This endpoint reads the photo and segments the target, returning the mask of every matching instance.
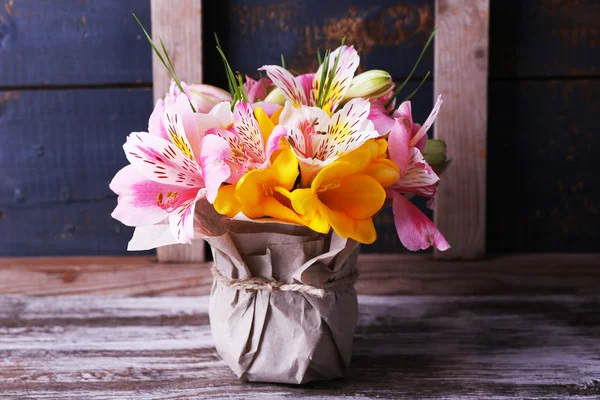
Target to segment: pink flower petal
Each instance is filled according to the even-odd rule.
[[[193,155],[190,148],[188,156],[184,155],[180,149],[171,142],[159,137],[147,133],[139,132],[130,134],[123,148],[130,163],[135,167],[137,171],[148,179],[159,183],[191,188],[195,187],[199,188],[204,186],[199,166],[194,158],[190,159],[189,155]]]
[[[425,197],[431,197],[435,195],[436,191],[436,185],[439,179],[431,167],[426,161],[421,153],[415,146],[410,149],[408,164],[406,168],[401,170],[401,177],[394,185],[394,189],[399,192],[405,194],[410,193],[419,195]]]
[[[383,136],[389,133],[392,129],[395,121],[394,118],[390,117],[385,109],[385,103],[379,99],[371,105],[369,116],[368,115],[368,119],[372,121],[376,130],[379,132],[380,136]]]
[[[295,79],[299,86],[303,89],[305,97],[309,102],[312,98],[312,92],[315,74],[313,73],[309,73],[307,74],[303,74],[296,77],[295,78]]]
[[[437,99],[437,100],[430,114],[423,125],[412,139],[411,142],[411,146],[415,146],[424,136],[426,136],[427,132],[431,126],[434,122],[436,118],[442,103],[443,103],[441,94]]]
[[[169,222],[173,233],[179,243],[190,243],[194,238],[194,213],[196,202],[206,196],[206,190],[202,189],[197,192],[196,196],[180,206],[177,210],[169,215]]]
[[[157,101],[153,111],[149,118],[148,127],[148,132],[153,135],[164,138],[164,139],[168,139],[166,129],[163,123],[163,116],[165,108],[164,100],[160,99]]]
[[[416,207],[407,199],[403,196],[398,194],[394,194],[393,201],[393,210],[395,223],[398,235],[401,242],[407,249],[412,251],[423,250],[433,246],[439,250],[444,251],[451,247],[444,237],[430,220]]]
[[[322,69],[327,67],[327,78],[331,74],[337,58],[339,59],[336,71],[334,73],[331,87],[323,104],[331,103],[331,111],[335,111],[337,107],[350,87],[352,79],[360,62],[360,58],[356,50],[351,46],[341,46],[333,51],[330,56],[328,66],[321,65],[315,75],[313,86],[313,102],[316,101],[315,95],[318,94],[319,87],[323,84],[320,80],[322,75]]]
[[[305,96],[305,92],[303,88],[290,72],[280,66],[274,65],[266,65],[258,69],[266,71],[267,75],[278,88],[281,89],[286,99],[298,105],[307,105],[307,99]]]
[[[211,203],[215,200],[219,188],[224,181],[228,179],[231,173],[230,168],[226,161],[230,157],[231,150],[226,140],[216,135],[206,135],[202,143],[202,149],[200,158],[200,162],[206,187],[206,194],[207,200]]]
[[[403,123],[401,119],[396,119],[388,138],[388,150],[390,154],[390,159],[397,164],[400,169],[401,173],[403,173],[407,167],[409,158],[410,142],[410,132],[407,126]]]
[[[254,103],[258,100],[264,100],[267,94],[267,91],[272,84],[271,80],[267,78],[263,78],[259,80],[255,80],[247,76],[244,84],[244,88],[246,92],[248,99],[249,103]]]
[[[247,154],[248,154],[252,157],[254,162],[259,163],[266,161],[266,155],[264,149],[264,144],[259,125],[254,115],[253,110],[250,104],[246,102],[241,101],[236,104],[234,110],[234,124],[235,130],[243,143]]]
[[[273,103],[262,101],[261,102],[253,103],[252,105],[253,109],[257,107],[258,107],[262,108],[265,113],[270,117],[282,107],[281,105]]]
[[[334,156],[340,156],[349,152],[359,147],[369,139],[381,136],[375,129],[372,122],[367,119],[370,111],[370,104],[368,100],[359,98],[355,98],[346,103],[342,109],[338,111],[331,117],[327,130],[327,135],[322,135],[322,140],[314,152],[314,158],[324,161]]]
[[[268,163],[272,154],[276,151],[280,149],[280,143],[282,138],[287,136],[288,132],[285,127],[281,125],[277,125],[273,130],[270,135],[267,141],[266,149],[267,155],[267,163]]]
[[[160,194],[164,198],[168,192],[177,192],[180,188],[176,186],[160,184],[149,180],[139,173],[132,165],[128,165],[119,171],[110,183],[110,189],[118,195],[118,204],[111,216],[128,226],[152,225],[159,222],[167,217],[167,212],[160,205],[158,201]]]

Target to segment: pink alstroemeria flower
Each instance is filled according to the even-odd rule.
[[[265,111],[259,107],[253,108],[251,104],[243,101],[235,103],[233,114],[233,122],[228,126],[221,128],[212,128],[207,131],[207,137],[213,135],[224,139],[230,148],[230,155],[225,161],[232,171],[226,182],[235,185],[246,172],[256,169],[263,169],[269,166],[271,155],[280,148],[280,139],[288,134],[285,128],[280,125],[274,126]],[[260,124],[256,115],[260,116]],[[222,103],[230,108],[228,103]]]
[[[287,70],[277,65],[266,65],[259,69],[264,70],[272,81],[283,93],[286,99],[296,106],[301,105],[315,106],[316,104],[319,88],[323,83],[321,81],[323,65],[321,65],[315,74],[306,74],[295,77]],[[337,68],[334,73],[331,88],[323,102],[324,108],[332,112],[336,110],[350,87],[353,78],[360,61],[358,54],[352,46],[341,46],[331,53],[327,73],[327,79],[331,75],[336,59],[339,57]]]
[[[380,136],[374,128],[372,122],[367,119],[370,105],[368,100],[357,98],[351,100],[330,117],[325,111],[317,107],[295,106],[287,100],[278,122],[288,130],[287,139],[299,162],[303,187],[309,187],[313,179],[320,170],[343,155],[361,146],[368,140]]]
[[[151,132],[133,132],[128,138],[123,148],[130,164],[119,171],[110,183],[110,187],[118,196],[118,204],[112,214],[114,218],[129,226],[140,226],[157,224],[168,217],[172,233],[178,243],[189,243],[194,237],[193,217],[196,202],[204,198],[213,203],[220,186],[230,175],[230,169],[226,162],[230,154],[230,147],[224,139],[213,135],[203,136],[197,126],[196,120],[200,114],[193,113],[185,95],[180,95],[163,112],[163,119],[159,125],[156,120],[150,123]]]
[[[394,218],[397,231],[401,242],[408,250],[415,251],[421,249],[426,249],[432,245],[439,250],[447,250],[450,246],[447,241],[431,221],[415,206],[408,200],[407,195],[419,195],[431,199],[435,196],[437,183],[439,178],[424,158],[418,146],[426,136],[427,131],[434,121],[442,101],[439,97],[435,106],[423,126],[413,123],[409,102],[403,103],[397,112],[398,116],[394,122],[389,135],[388,146],[390,157],[398,166],[400,170],[400,179],[387,189],[392,198]]]

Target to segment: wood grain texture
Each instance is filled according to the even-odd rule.
[[[376,2],[365,0],[322,1],[318,0],[296,1],[268,0],[222,0],[204,2],[205,17],[204,26],[205,49],[205,77],[207,83],[226,86],[225,75],[217,52],[214,47],[213,33],[217,33],[233,69],[257,78],[257,69],[266,64],[280,64],[283,53],[288,68],[300,73],[317,71],[317,50],[334,49],[340,45],[342,37],[346,36],[346,43],[354,45],[360,53],[362,69],[386,69],[396,78],[408,76],[433,28],[433,0],[388,0]],[[433,70],[433,57],[431,52],[425,56],[414,76],[423,77],[428,71]]]
[[[445,174],[439,188],[435,209],[435,223],[453,248],[446,251],[434,253],[438,259],[475,259],[485,256],[486,190],[486,154],[488,55],[489,0],[437,0],[436,5],[436,22],[440,27],[435,39],[435,58],[434,93],[443,95],[445,100],[434,126],[434,136],[446,142],[449,156],[455,160],[452,169]]]
[[[150,5],[148,0],[134,0],[72,1],[62,0],[49,2],[34,0],[5,0],[0,3],[0,87],[56,85],[125,84],[151,84],[150,56],[146,39],[131,14],[135,13],[148,29],[150,24]]]
[[[182,0],[175,2],[167,0],[151,0],[151,8],[152,34],[155,43],[159,43],[159,37],[163,41],[180,80],[190,83],[202,83],[202,54],[203,49],[202,42],[202,0]],[[170,78],[166,70],[156,55],[153,53],[152,60],[153,80],[155,99],[162,98],[168,91],[170,83]]]
[[[149,89],[56,90],[0,92],[0,202],[0,256],[106,254],[124,254],[132,231],[109,216],[116,204],[116,197],[107,186],[116,172],[127,163],[122,147],[129,132],[146,130],[148,116],[152,108],[152,93]]]
[[[566,0],[562,1],[548,0],[526,1],[516,0],[490,1],[490,77],[495,78],[567,77],[571,76],[584,77],[600,77],[600,51],[600,30],[597,25],[600,18],[600,2],[596,0]]]
[[[0,391],[5,399],[160,399],[226,398],[231,399],[287,398],[302,399],[444,399],[448,400],[532,398],[539,399],[592,399],[600,396],[600,318],[600,298],[596,296],[579,297],[553,296],[459,298],[455,297],[359,297],[359,318],[350,373],[348,379],[297,386],[243,383],[236,379],[216,353],[209,328],[207,297],[173,298],[56,297],[42,298],[0,297]]]
[[[546,254],[542,255],[517,255],[497,257],[486,260],[467,262],[434,261],[430,255],[360,255],[359,260],[360,277],[356,285],[357,293],[375,295],[444,295],[589,294],[597,294],[600,286],[600,258],[593,254]],[[212,281],[209,263],[157,263],[153,257],[130,257],[0,258],[0,294],[18,294],[44,296],[71,295],[175,296],[204,295],[210,292]]]
[[[175,2],[167,0],[151,0],[151,14],[154,42],[158,43],[161,38],[168,52],[178,77],[182,81],[190,83],[202,83],[202,0],[182,0]],[[157,255],[160,262],[197,262],[206,260],[206,251],[204,241],[196,240],[190,245],[179,244],[157,248]],[[156,54],[153,54],[152,62],[154,99],[162,98],[168,92],[171,79]]]
[[[598,252],[599,248],[597,240],[600,235],[600,172],[597,156],[600,145],[600,128],[597,122],[600,102],[600,81],[596,80],[544,81],[491,81],[489,107],[487,217],[489,251],[493,253],[561,251]]]

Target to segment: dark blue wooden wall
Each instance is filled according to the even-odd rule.
[[[135,12],[148,28],[150,24],[149,0],[116,0],[60,1],[17,0],[0,9],[0,256],[100,254],[123,254],[132,231],[110,218],[116,199],[107,186],[113,174],[126,163],[121,147],[128,132],[145,129],[152,106],[150,49],[130,14]],[[488,163],[488,249],[492,252],[597,251],[600,199],[600,171],[593,156],[600,150],[597,109],[600,102],[599,35],[600,1],[491,1]],[[257,68],[266,63],[278,63],[282,52],[289,66],[300,73],[316,69],[316,48],[335,48],[343,35],[362,52],[362,69],[380,68],[389,70],[397,81],[406,77],[433,27],[433,0],[341,1],[222,0],[204,2],[205,82],[225,85],[221,64],[213,45],[213,32],[217,32],[235,69],[254,75]],[[383,212],[378,219],[379,241],[364,251],[399,252],[390,212]],[[434,99],[430,80],[413,100],[417,119],[424,120]],[[416,81],[434,68],[431,51],[416,72]]]
[[[0,7],[0,256],[116,254],[124,254],[132,231],[109,216],[117,201],[107,186],[114,173],[126,163],[121,146],[130,131],[146,129],[148,113],[152,110],[151,59],[147,44],[131,15],[135,12],[146,25],[150,24],[149,0],[44,1],[34,0],[3,1],[4,7]]]

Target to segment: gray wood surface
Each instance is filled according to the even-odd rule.
[[[600,296],[490,297],[360,297],[360,315],[350,376],[344,380],[311,384],[303,387],[263,384],[249,384],[238,381],[219,358],[213,347],[207,316],[208,298],[37,297],[3,296],[0,300],[0,391],[2,399],[183,399],[216,398],[240,399],[275,398],[333,399],[338,398],[374,399],[400,398],[413,399],[506,399],[519,398],[552,399],[597,399],[600,395]]]

